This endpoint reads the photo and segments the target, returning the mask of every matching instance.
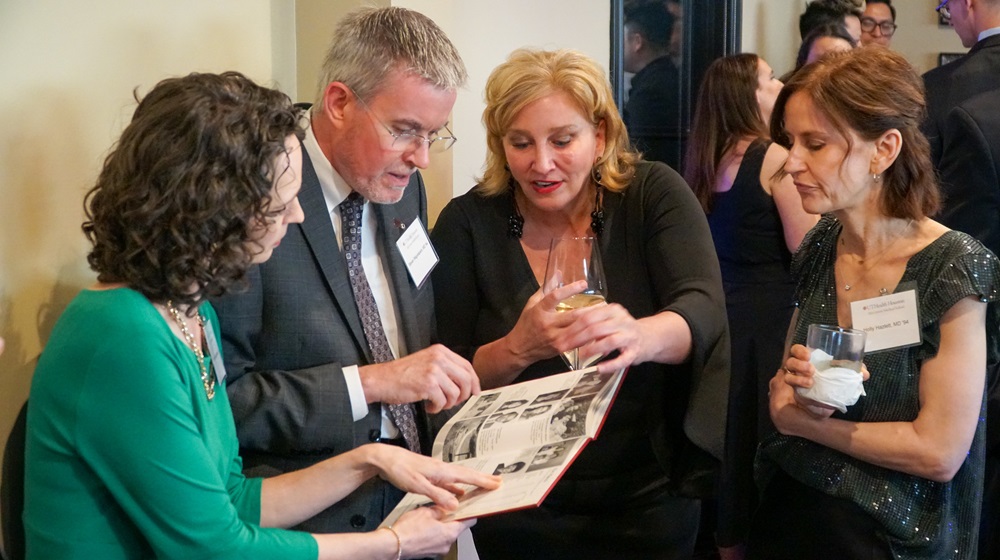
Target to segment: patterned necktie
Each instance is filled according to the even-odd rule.
[[[375,363],[389,362],[394,359],[381,322],[378,309],[361,263],[361,247],[362,215],[365,199],[353,191],[340,205],[342,221],[342,240],[352,289],[362,323],[364,333]],[[386,404],[391,418],[402,434],[410,451],[420,453],[420,446],[415,419],[414,404]]]

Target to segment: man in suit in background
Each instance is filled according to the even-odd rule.
[[[634,74],[622,116],[634,145],[649,160],[662,162],[679,171],[682,157],[682,142],[679,71],[672,58],[671,46],[675,17],[662,1],[630,4],[624,11],[624,40],[623,67],[625,71]]]
[[[995,253],[1000,249],[1000,169],[998,161],[1000,110],[1000,16],[1000,0],[948,0],[939,8],[947,15],[965,47],[971,47],[968,54],[950,63],[924,73],[928,113],[923,129],[930,143],[932,161],[940,176],[943,199],[942,210],[936,218],[947,227],[974,235]],[[979,559],[1000,558],[1000,537],[997,533],[996,521],[1000,515],[1000,378],[1000,372],[995,367],[988,375],[985,485],[980,528]]]
[[[433,295],[426,273],[408,268],[412,256],[396,245],[401,236],[426,227],[427,197],[419,170],[427,167],[431,150],[448,148],[454,140],[446,126],[457,92],[468,76],[458,52],[437,25],[419,13],[396,7],[362,10],[349,15],[338,25],[323,65],[318,100],[312,108],[303,147],[303,185],[299,197],[306,220],[291,227],[270,261],[249,271],[249,291],[214,302],[220,318],[228,386],[246,473],[264,477],[299,469],[369,442],[390,443],[429,453],[431,430],[427,414],[450,408],[479,392],[478,379],[468,362],[440,345],[430,346],[433,327]],[[402,496],[400,492],[376,477],[333,507],[298,527],[315,533],[374,530]]]
[[[923,75],[926,90],[928,113],[923,129],[931,145],[931,157],[935,168],[940,168],[943,145],[942,132],[945,120],[950,111],[966,99],[989,90],[1000,88],[1000,0],[949,0],[940,9],[949,16],[952,26],[961,39],[963,46],[972,48],[966,55],[950,63],[930,70]],[[945,185],[944,192],[947,198],[948,190]]]
[[[969,98],[950,111],[945,120],[942,135],[943,152],[941,156],[939,174],[948,196],[938,219],[949,227],[967,232],[980,240],[994,253],[1000,252],[1000,88]],[[987,400],[986,461],[984,477],[984,497],[980,525],[979,559],[1000,559],[1000,367],[995,366],[988,374]]]
[[[943,149],[938,170],[942,184],[946,185],[946,199],[938,219],[950,228],[966,232],[975,237],[996,254],[1000,254],[1000,88],[970,98],[951,110],[945,119],[941,137]]]

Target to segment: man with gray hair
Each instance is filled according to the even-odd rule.
[[[429,452],[431,431],[428,415],[455,406],[479,391],[478,379],[467,361],[442,346],[430,344],[434,321],[427,255],[426,234],[427,197],[419,170],[428,167],[430,151],[448,149],[455,140],[446,124],[457,94],[468,76],[458,52],[439,27],[424,15],[398,7],[355,11],[338,24],[322,68],[320,90],[311,111],[303,148],[303,184],[299,197],[306,221],[292,225],[269,261],[249,271],[249,291],[214,302],[222,327],[227,383],[246,473],[265,477],[305,467],[372,441],[398,445],[417,451]],[[374,530],[402,496],[400,492],[377,477],[299,528],[317,533]]]

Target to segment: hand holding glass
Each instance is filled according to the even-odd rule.
[[[570,237],[568,238],[556,238],[551,241],[544,279],[543,292],[548,293],[557,288],[582,280],[587,280],[587,288],[582,292],[571,295],[557,304],[556,310],[562,312],[604,303],[606,296],[606,282],[599,251],[598,240],[593,237]],[[596,361],[601,356],[592,356],[581,359],[578,348],[562,353],[564,360],[572,370],[580,369]]]
[[[859,397],[864,394],[862,367],[865,343],[865,335],[863,331],[831,325],[810,324],[808,328],[806,345],[810,351],[810,361],[817,370],[813,378],[813,386],[807,389],[800,387],[796,388],[796,393],[800,396],[836,409],[843,413],[850,406],[856,403]]]

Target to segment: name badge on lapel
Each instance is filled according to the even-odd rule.
[[[405,228],[403,233],[397,241],[396,245],[404,261],[410,276],[417,288],[421,287],[435,266],[439,262],[439,258],[420,219],[416,218],[410,226]]]
[[[226,372],[217,340],[215,337],[214,331],[210,324],[206,324],[204,329],[205,337],[209,352],[212,364],[216,374],[217,382],[221,385],[224,381],[226,377]]]
[[[851,302],[851,311],[853,328],[863,330],[866,334],[865,352],[868,353],[916,345],[921,342],[921,335],[918,309],[917,292],[915,288],[904,291],[863,300]]]

